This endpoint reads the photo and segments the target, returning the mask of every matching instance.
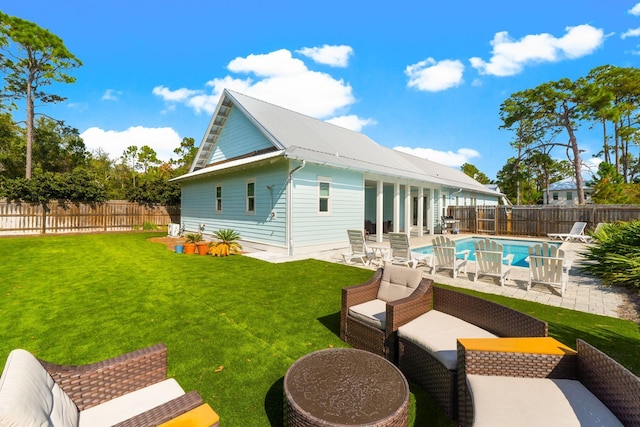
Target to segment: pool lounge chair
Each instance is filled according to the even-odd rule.
[[[350,252],[341,254],[345,263],[356,260],[361,262],[365,265],[368,265],[374,257],[374,252],[367,247],[363,233],[361,230],[347,230],[349,241],[349,245]]]
[[[591,237],[584,234],[585,229],[587,224],[586,222],[575,222],[571,230],[567,233],[548,233],[547,235],[551,240],[558,239],[564,241],[579,241],[584,243],[588,243],[591,241]]]
[[[432,240],[433,246],[433,251],[432,274],[435,274],[437,269],[447,269],[452,270],[452,275],[455,279],[459,273],[463,268],[466,275],[467,261],[470,254],[470,250],[456,251],[456,242],[448,237],[442,236],[438,236]]]
[[[513,254],[504,255],[504,246],[490,239],[483,239],[476,242],[474,246],[475,250],[476,266],[474,278],[475,283],[480,276],[490,276],[499,278],[501,286],[504,286],[504,281],[509,278],[511,270],[511,265],[514,258]]]
[[[396,265],[401,265],[413,268],[417,267],[418,261],[414,256],[410,248],[409,239],[408,235],[405,233],[395,233],[388,233],[390,249],[388,255],[384,260],[384,262]]]
[[[560,249],[556,246],[545,242],[528,248],[529,256],[527,259],[529,263],[529,281],[527,286],[527,290],[531,289],[532,284],[541,284],[559,287],[561,296],[564,296],[565,291],[568,280],[568,273],[572,263],[564,258],[564,251]]]

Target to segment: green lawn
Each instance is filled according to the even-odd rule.
[[[340,288],[367,280],[373,272],[364,269],[312,260],[273,264],[241,256],[221,258],[180,255],[147,240],[156,233],[0,238],[0,311],[4,325],[0,338],[0,365],[13,348],[25,348],[44,360],[66,364],[82,364],[104,359],[162,341],[168,346],[169,372],[187,390],[196,389],[219,414],[225,427],[282,425],[282,381],[288,367],[302,355],[322,348],[346,346],[339,338]],[[578,336],[592,343],[637,373],[639,369],[640,333],[635,323],[490,295],[482,295],[548,321],[551,335],[573,347]],[[419,387],[412,385],[411,425],[453,426]]]

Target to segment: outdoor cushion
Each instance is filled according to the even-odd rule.
[[[78,425],[78,410],[67,394],[55,383],[53,379],[35,357],[27,351],[20,349],[15,349],[9,354],[0,380],[0,425],[5,426],[36,427],[53,425],[67,427],[74,427]]]
[[[513,425],[516,419],[518,426],[552,426],[556,427],[567,426],[605,426],[610,427],[623,425],[608,408],[583,385],[579,381],[564,379],[506,377],[499,376],[467,375],[467,382],[472,396],[475,427]]]
[[[457,370],[457,338],[493,338],[497,336],[479,327],[451,315],[435,310],[431,310],[409,322],[398,329],[398,336],[417,345],[430,353],[448,369]]]
[[[185,394],[180,385],[173,379],[168,379],[160,382],[124,395],[108,401],[80,412],[79,423],[79,427],[94,427],[111,426],[154,408],[160,405]]]
[[[386,326],[386,302],[379,299],[375,299],[361,304],[355,305],[349,308],[349,315],[361,321],[366,324],[370,325],[379,329],[384,330]]]
[[[415,269],[387,264],[384,268],[377,297],[380,300],[388,302],[395,301],[410,296],[419,285],[422,279],[422,271]]]

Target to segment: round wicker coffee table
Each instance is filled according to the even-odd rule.
[[[379,426],[406,426],[408,422],[409,388],[405,378],[398,368],[384,358],[362,350],[346,348],[320,350],[306,355],[294,362],[287,372],[284,379],[284,426],[347,426],[356,425]]]

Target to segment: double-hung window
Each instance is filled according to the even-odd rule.
[[[324,177],[318,177],[318,212],[321,214],[329,214],[331,210],[331,179]]]
[[[247,181],[246,186],[246,212],[250,214],[255,214],[255,180],[250,180],[252,181]]]

